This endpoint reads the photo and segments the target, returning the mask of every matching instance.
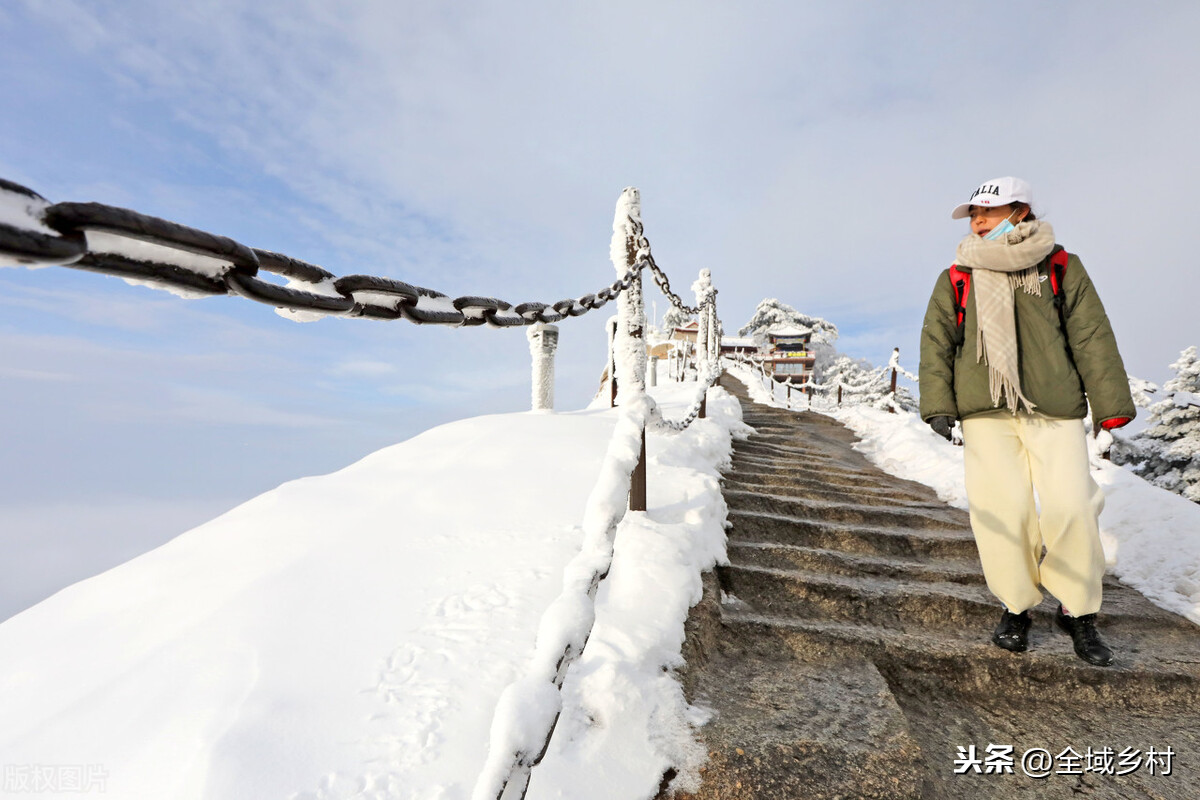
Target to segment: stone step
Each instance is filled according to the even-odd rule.
[[[1030,631],[1030,651],[1015,655],[990,644],[991,628],[954,631],[899,631],[891,627],[825,619],[803,619],[758,613],[733,600],[722,605],[722,622],[732,637],[745,643],[745,657],[764,658],[769,654],[778,659],[781,648],[801,661],[818,658],[862,657],[877,665],[893,685],[929,696],[954,696],[974,700],[1003,698],[1012,710],[1033,710],[1053,702],[1078,704],[1115,702],[1145,711],[1189,711],[1200,705],[1200,670],[1187,659],[1172,659],[1143,646],[1146,642],[1123,630],[1105,631],[1117,657],[1112,667],[1094,667],[1075,657],[1069,637],[1040,617]],[[1046,603],[1045,617],[1052,615],[1052,606]]]
[[[840,575],[797,569],[781,569],[748,565],[731,565],[717,568],[721,589],[749,609],[771,616],[835,620],[888,627],[899,632],[918,631],[936,632],[970,630],[992,631],[1003,608],[984,586],[942,581],[929,581],[879,575],[862,576]],[[1155,637],[1165,636],[1170,629],[1179,629],[1175,615],[1147,613],[1145,599],[1111,579],[1106,582],[1102,629],[1124,634],[1153,629]],[[1055,605],[1048,600],[1031,611],[1035,624],[1052,625]],[[1200,656],[1190,656],[1199,663]]]
[[[844,552],[871,555],[922,556],[930,558],[963,558],[978,557],[973,535],[961,529],[916,529],[905,526],[867,525],[825,519],[798,519],[794,517],[734,508],[730,508],[727,520],[732,524],[727,537],[732,541],[748,541],[771,542],[840,550]]]
[[[860,486],[880,486],[906,490],[921,494],[931,491],[927,487],[893,476],[878,472],[865,472],[860,468],[843,464],[832,464],[814,468],[800,461],[762,453],[743,454],[736,451],[731,460],[731,472],[745,471],[749,472],[783,474],[802,480],[818,481],[852,488]]]
[[[722,484],[728,490],[769,494],[782,497],[810,498],[838,504],[854,504],[881,507],[923,508],[944,509],[945,505],[935,497],[919,496],[902,490],[871,487],[848,487],[832,485],[825,482],[779,474],[745,476],[737,472],[730,472],[723,477]]]
[[[828,447],[816,446],[812,441],[802,437],[778,435],[756,435],[738,445],[737,450],[740,455],[751,454],[766,454],[795,457],[811,463],[824,464],[845,463],[841,454],[831,453]]]
[[[733,566],[745,565],[781,569],[795,569],[823,572],[834,575],[899,577],[914,580],[945,581],[983,586],[984,580],[977,557],[942,558],[935,560],[920,557],[912,558],[894,555],[880,556],[844,552],[840,550],[769,542],[757,542],[730,540],[727,549],[729,560]]]
[[[982,629],[994,625],[1001,607],[983,586],[957,583],[910,580],[884,576],[848,576],[793,569],[782,569],[745,565],[718,567],[718,576],[723,590],[762,614],[854,622],[885,626],[898,631]]]
[[[926,505],[918,508],[872,505],[825,500],[814,497],[798,497],[732,487],[727,487],[723,492],[730,510],[752,511],[796,519],[817,519],[863,525],[901,527],[926,530],[961,530],[970,523],[965,512],[945,506]]]
[[[735,465],[723,474],[725,484],[736,483],[761,489],[777,486],[801,487],[819,489],[829,492],[836,492],[846,497],[894,497],[902,499],[917,499],[929,502],[940,502],[935,491],[925,486],[896,479],[865,482],[861,473],[854,473],[852,479],[837,480],[832,476],[783,463],[779,464],[745,464]]]
[[[751,658],[733,652],[716,657],[712,671],[697,683],[693,702],[702,707],[721,709],[705,727],[705,742],[709,753],[699,797],[740,799],[759,798],[803,798],[810,800],[868,797],[917,800],[925,770],[918,745],[907,729],[906,718],[874,664],[855,657],[815,660],[803,663],[787,660]]]
[[[750,468],[782,470],[802,470],[810,473],[815,477],[824,477],[848,485],[854,485],[863,481],[863,473],[859,470],[842,464],[832,463],[815,469],[805,465],[803,461],[764,451],[755,452],[735,451],[730,463],[733,469]]]

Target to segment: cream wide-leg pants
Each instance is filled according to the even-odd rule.
[[[1040,604],[1042,585],[1075,617],[1100,610],[1105,559],[1099,536],[1098,518],[1104,504],[1103,493],[1091,477],[1084,429],[1081,420],[1058,420],[1036,415],[1002,413],[963,420],[966,488],[971,522],[988,588],[1014,614]],[[1034,498],[1035,488],[1041,508],[1039,515]]]

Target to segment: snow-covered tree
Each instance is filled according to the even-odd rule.
[[[865,359],[853,359],[846,355],[838,353],[831,359],[818,384],[829,400],[836,401],[839,385],[843,392],[843,402],[869,405],[883,409],[891,407],[893,403],[891,396],[891,373],[889,368],[877,368]],[[916,400],[907,388],[898,383],[894,403],[897,410],[916,411],[918,406]]]
[[[1158,385],[1146,380],[1129,375],[1128,380],[1132,397],[1137,408],[1149,408],[1154,400],[1154,396],[1161,390]]]
[[[835,325],[821,318],[805,314],[775,298],[766,298],[759,303],[751,319],[738,332],[738,336],[760,338],[767,336],[770,328],[790,326],[809,329],[813,332],[811,345],[823,344],[831,346],[835,343],[838,336],[838,330]]]
[[[834,324],[824,319],[805,314],[775,298],[766,298],[759,303],[751,319],[738,332],[738,336],[751,337],[761,344],[773,328],[794,327],[812,331],[808,350],[813,353],[815,361],[814,370],[817,380],[822,380],[825,370],[837,354],[834,345],[838,337],[838,329]]]
[[[1163,399],[1149,407],[1150,427],[1138,435],[1114,444],[1112,455],[1114,462],[1127,465],[1157,486],[1176,492],[1200,504],[1200,358],[1194,345],[1182,351],[1179,359],[1171,365],[1176,375],[1162,386]]]
[[[682,327],[691,321],[691,317],[679,309],[672,305],[663,316],[662,323],[662,330],[664,335],[669,337],[674,328],[678,327]]]

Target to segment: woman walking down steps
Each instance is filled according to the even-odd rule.
[[[1197,800],[1200,789],[1200,629],[1187,619],[1161,609],[1111,575],[1104,578],[1105,629],[1122,648],[1114,665],[1103,669],[1075,657],[1069,638],[1051,632],[1056,611],[1047,600],[1032,611],[1031,651],[1018,658],[971,632],[994,623],[995,599],[986,586],[967,512],[943,504],[931,488],[884,473],[855,448],[856,436],[831,417],[754,404],[739,381],[727,374],[721,385],[738,397],[753,435],[736,443],[722,482],[728,508],[728,564],[706,575],[703,598],[689,613],[682,679],[689,702],[712,713],[696,733],[707,755],[698,788],[687,794],[663,792],[661,800],[1033,800],[1083,797],[1092,800]],[[1015,757],[1014,770],[971,769],[969,755],[1010,746]],[[1022,771],[1022,754],[1047,750],[1062,771],[1039,778]],[[1142,756],[1142,767],[1117,774],[1089,755],[1127,751]],[[1172,751],[1170,774],[1160,759],[1152,771],[1144,761],[1151,748]],[[1076,754],[1088,757],[1085,773],[1071,772]]]
[[[1052,227],[1033,213],[1031,187],[1019,178],[1003,177],[986,182],[952,212],[952,219],[970,218],[971,231],[958,245],[955,264],[938,277],[923,323],[920,368],[920,416],[947,439],[954,419],[962,419],[966,484],[971,523],[988,587],[1004,607],[991,641],[1008,652],[1028,650],[1029,610],[1042,602],[1042,586],[1059,601],[1055,622],[1071,636],[1076,655],[1095,666],[1111,665],[1114,655],[1096,630],[1105,562],[1097,523],[1104,496],[1090,475],[1083,419],[1090,403],[1095,426],[1110,429],[1125,425],[1136,415],[1124,368],[1106,312],[1080,260],[1055,243]]]

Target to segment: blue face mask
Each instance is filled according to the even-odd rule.
[[[989,240],[994,240],[999,239],[1007,233],[1015,229],[1015,226],[1011,223],[1008,217],[982,238]]]

